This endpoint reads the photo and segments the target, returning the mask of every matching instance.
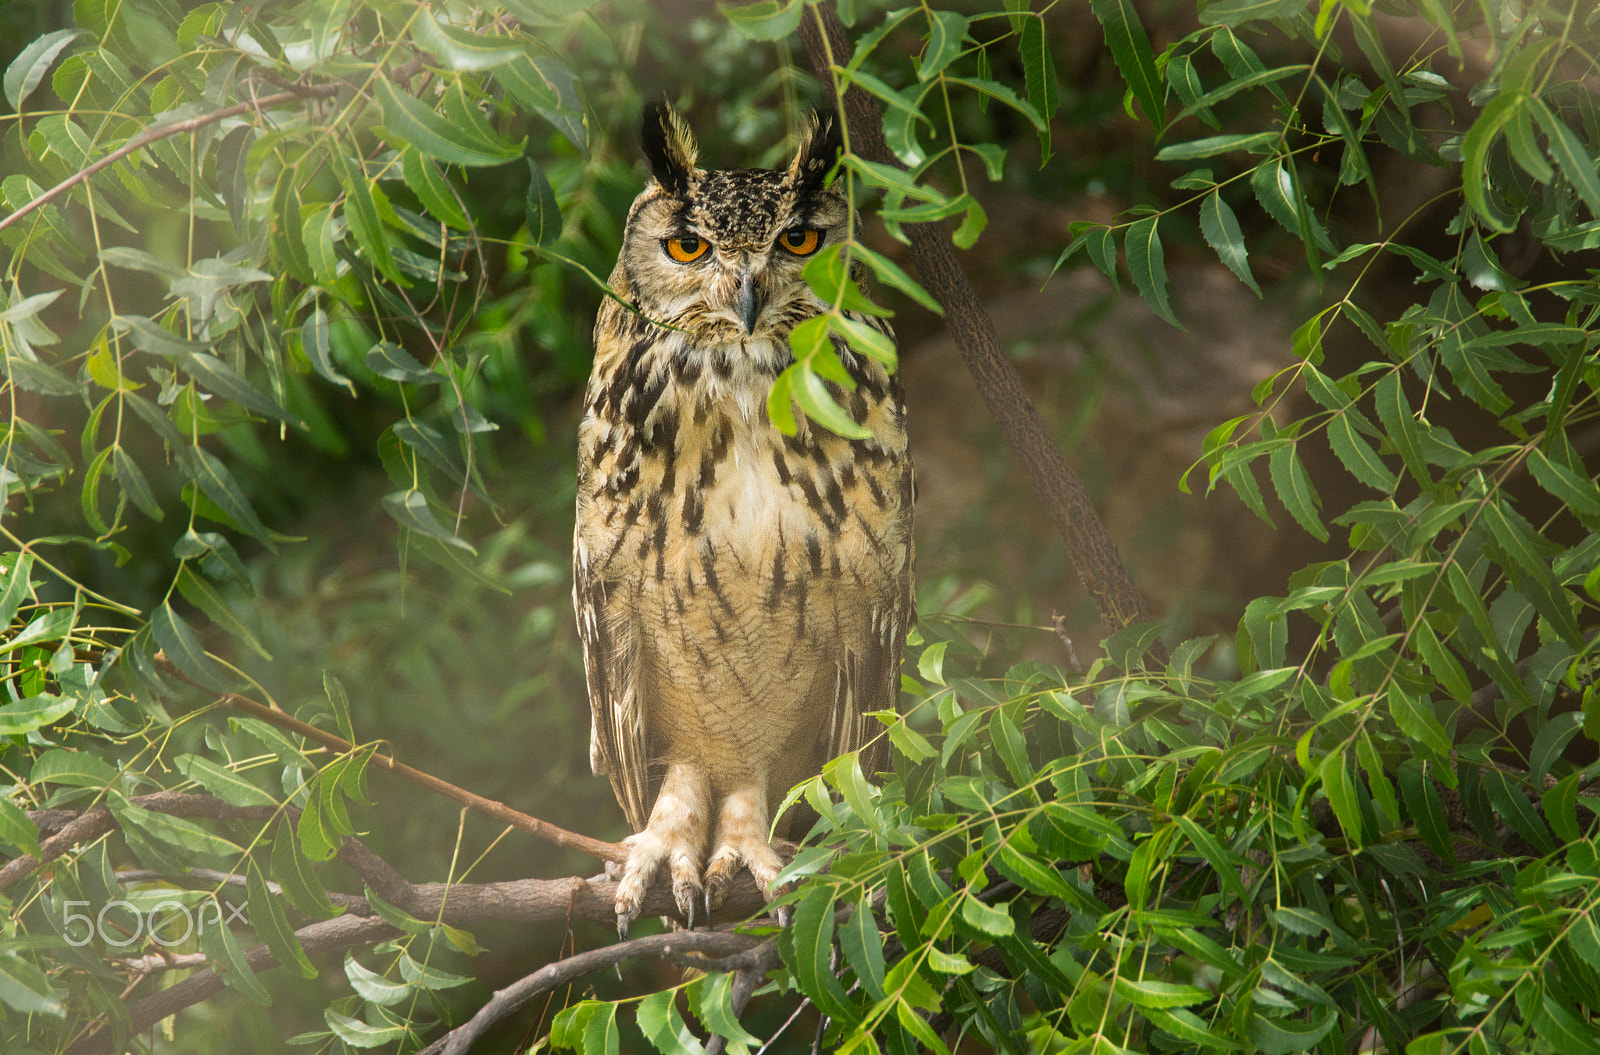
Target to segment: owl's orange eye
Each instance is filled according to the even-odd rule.
[[[796,227],[783,232],[777,240],[784,248],[798,256],[812,255],[819,247],[821,242],[821,234],[816,228]]]
[[[710,248],[710,244],[694,235],[686,235],[678,238],[663,239],[663,246],[670,257],[677,262],[684,263],[693,262],[706,254]]]

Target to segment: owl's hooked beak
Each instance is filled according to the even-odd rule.
[[[765,297],[758,291],[756,279],[752,269],[747,267],[740,271],[737,295],[737,311],[746,333],[753,334],[754,328],[765,305]]]

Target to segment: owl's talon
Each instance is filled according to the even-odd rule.
[[[627,916],[619,914],[616,922],[619,939],[620,942],[626,942],[629,937],[629,931],[630,921]]]
[[[691,897],[687,905],[685,914],[687,919],[687,924],[686,929],[690,931],[694,931],[696,919],[694,901]]]
[[[787,929],[792,925],[793,919],[793,907],[789,905],[784,905],[772,910],[780,928]]]
[[[708,887],[704,892],[703,899],[705,918],[705,926],[708,930],[713,928],[712,913],[713,909],[712,900],[712,892]]]

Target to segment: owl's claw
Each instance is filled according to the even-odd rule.
[[[616,921],[617,930],[620,942],[626,942],[629,937],[629,931],[630,921],[629,917],[619,914]]]
[[[695,901],[691,898],[686,906],[687,930],[692,931],[695,929],[696,916],[695,915]]]
[[[713,929],[712,912],[712,895],[709,888],[704,891],[703,899],[705,918],[705,925],[707,929]]]

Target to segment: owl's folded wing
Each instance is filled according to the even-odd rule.
[[[648,820],[649,810],[642,708],[637,693],[636,661],[638,642],[635,626],[617,612],[609,583],[591,573],[579,547],[574,563],[574,596],[592,714],[590,757],[593,772],[608,774],[633,831],[642,831]]]

